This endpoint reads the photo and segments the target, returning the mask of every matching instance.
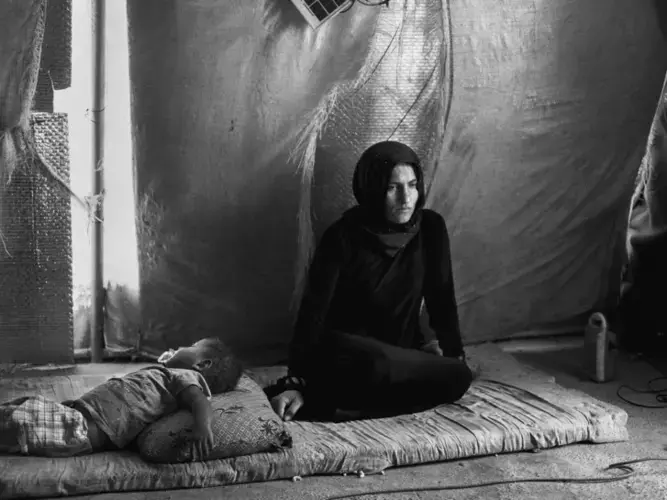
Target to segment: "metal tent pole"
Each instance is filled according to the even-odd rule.
[[[92,0],[93,26],[93,107],[91,115],[93,120],[93,200],[94,218],[92,226],[92,263],[93,267],[92,284],[91,352],[91,362],[98,363],[103,361],[104,339],[104,314],[105,296],[103,266],[103,210],[104,174],[103,168],[104,154],[104,120],[105,98],[105,48],[106,0]]]

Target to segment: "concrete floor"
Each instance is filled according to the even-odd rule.
[[[96,495],[77,497],[88,500],[193,500],[224,499],[233,500],[327,499],[344,495],[367,493],[356,498],[427,499],[446,498],[455,500],[488,498],[514,500],[539,498],[553,500],[607,500],[632,498],[652,500],[667,497],[667,462],[653,462],[636,465],[637,475],[621,482],[583,485],[558,483],[538,484],[516,484],[451,491],[432,491],[372,494],[374,491],[459,485],[472,485],[490,481],[536,478],[592,477],[601,475],[604,468],[611,463],[647,457],[667,458],[667,409],[644,409],[627,404],[617,398],[616,391],[622,383],[642,390],[650,379],[667,374],[667,356],[650,360],[633,358],[622,354],[619,360],[617,381],[599,385],[585,380],[579,371],[580,341],[564,340],[554,341],[507,342],[503,347],[523,363],[555,376],[558,383],[565,387],[581,390],[601,400],[615,404],[628,412],[630,440],[623,443],[574,445],[533,453],[524,453],[486,457],[386,470],[385,476],[369,476],[364,478],[333,476],[304,478],[301,482],[281,481],[236,485],[206,489]],[[634,400],[649,404],[657,404],[653,396],[635,396]]]

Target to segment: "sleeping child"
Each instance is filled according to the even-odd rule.
[[[56,403],[41,396],[20,398],[0,405],[0,451],[35,456],[66,457],[128,447],[142,430],[165,415],[184,408],[192,412],[194,423],[192,438],[200,453],[204,454],[213,447],[211,395],[234,389],[242,374],[242,365],[225,344],[217,338],[206,338],[186,347],[164,353],[158,361],[158,365],[143,368],[119,378],[111,378],[75,400]]]

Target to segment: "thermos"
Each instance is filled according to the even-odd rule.
[[[584,339],[584,370],[591,379],[597,382],[602,383],[609,381],[613,378],[615,374],[617,350],[616,335],[609,329],[608,321],[602,313],[596,312],[590,316],[585,332]]]

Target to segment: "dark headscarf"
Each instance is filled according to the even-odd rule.
[[[390,256],[394,256],[399,251],[406,246],[419,230],[421,218],[421,212],[424,205],[424,191],[423,172],[419,158],[411,148],[399,142],[391,141],[384,141],[376,144],[368,148],[361,156],[356,166],[353,178],[353,193],[359,204],[358,213],[359,219],[364,229],[371,234],[382,250]],[[390,179],[394,168],[400,164],[406,164],[412,166],[417,182],[417,189],[419,196],[413,215],[407,223],[401,224],[392,223],[386,219],[385,210],[386,195]]]

